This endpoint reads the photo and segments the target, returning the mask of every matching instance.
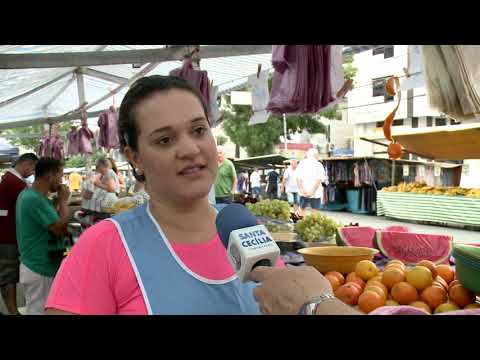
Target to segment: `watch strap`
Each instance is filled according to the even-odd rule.
[[[315,315],[316,313],[317,307],[324,301],[336,299],[334,295],[330,293],[325,293],[311,299],[311,300],[306,303],[300,308],[299,315]]]

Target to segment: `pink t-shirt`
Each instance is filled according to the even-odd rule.
[[[114,224],[109,221],[104,221],[86,230],[62,264],[53,282],[45,308],[53,308],[77,314],[94,315],[147,315],[147,309],[138,283],[131,264],[119,234]],[[171,244],[173,250],[179,259],[189,271],[204,278],[212,280],[223,280],[232,277],[235,273],[228,261],[226,250],[218,235],[209,242],[198,244]],[[284,264],[280,259],[276,265],[283,268]]]

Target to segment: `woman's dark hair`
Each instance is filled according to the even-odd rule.
[[[110,158],[107,159],[110,161],[112,170],[118,175],[118,171],[119,172],[115,162],[114,159]]]
[[[139,128],[135,112],[137,104],[146,99],[156,92],[166,92],[173,89],[184,90],[194,95],[200,102],[204,110],[206,117],[208,121],[208,108],[205,99],[199,90],[182,78],[174,76],[166,76],[155,75],[144,77],[137,80],[128,91],[122,101],[119,112],[118,127],[118,131],[120,146],[122,153],[127,146],[136,151],[138,150],[138,142]],[[133,169],[133,175],[138,181],[145,182],[145,176],[137,174],[132,164],[130,164]]]
[[[64,167],[64,163],[60,160],[59,160],[52,158],[46,157],[42,157],[44,158],[40,158],[35,167],[35,179],[40,178],[46,175],[51,174],[57,173],[59,171]]]

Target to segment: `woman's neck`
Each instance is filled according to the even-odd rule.
[[[179,204],[157,199],[151,196],[150,203],[150,210],[153,216],[167,234],[168,237],[173,234],[188,233],[200,235],[192,238],[192,242],[184,239],[173,239],[174,241],[189,242],[195,243],[209,240],[216,234],[215,224],[216,212],[208,201],[208,197],[203,198],[191,203]],[[208,234],[206,239],[202,239],[201,233]]]

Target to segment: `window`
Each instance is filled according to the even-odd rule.
[[[427,127],[432,127],[433,125],[433,118],[428,116],[427,119]]]
[[[392,76],[388,76],[386,77],[378,78],[372,80],[372,95],[373,97],[382,96],[384,97],[384,102],[394,101],[394,96],[387,94],[385,86],[386,86],[386,80]]]
[[[413,117],[412,120],[412,128],[418,128],[418,119],[417,117]]]
[[[446,120],[445,118],[437,117],[435,120],[435,126],[445,126],[446,124]]]
[[[460,125],[461,123],[462,122],[457,122],[453,119],[450,119],[450,125]]]
[[[398,120],[394,120],[392,124],[392,126],[400,126],[404,125],[404,119],[396,119]]]
[[[390,58],[394,56],[394,45],[387,45],[389,46],[379,47],[372,50],[372,55],[374,56],[382,54],[384,55],[384,59]]]

